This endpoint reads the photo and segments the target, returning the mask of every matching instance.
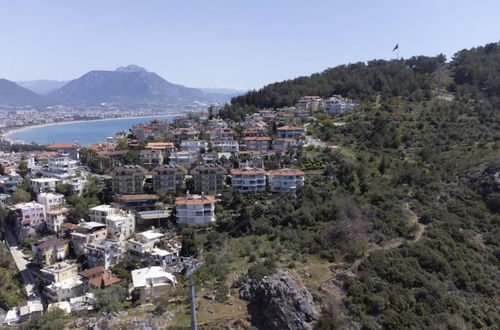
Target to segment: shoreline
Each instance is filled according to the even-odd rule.
[[[13,141],[10,137],[10,135],[32,129],[39,128],[54,126],[59,126],[69,124],[73,124],[90,122],[107,121],[140,118],[146,118],[157,117],[174,116],[186,115],[182,113],[174,113],[172,114],[155,115],[137,116],[132,116],[120,117],[108,118],[85,120],[80,120],[64,121],[51,123],[47,123],[35,125],[25,126],[9,129],[1,133],[1,138],[6,141],[13,142]]]

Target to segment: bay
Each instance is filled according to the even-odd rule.
[[[133,124],[150,122],[152,120],[163,120],[172,121],[175,115],[167,115],[163,116],[137,117],[130,118],[110,119],[89,121],[69,123],[58,123],[54,125],[35,126],[5,134],[11,141],[22,141],[26,143],[34,142],[40,144],[67,143],[72,143],[77,142],[83,145],[87,145],[102,142],[108,137],[119,131],[129,131]]]

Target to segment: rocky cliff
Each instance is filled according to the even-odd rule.
[[[283,271],[281,271],[271,276],[266,276],[261,281],[251,280],[241,288],[240,297],[251,302],[249,308],[252,315],[252,321],[258,328],[273,329],[311,329],[314,321],[318,318],[318,313],[315,309],[311,293],[305,288],[299,284]]]

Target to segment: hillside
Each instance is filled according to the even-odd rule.
[[[41,95],[45,95],[60,88],[65,85],[68,81],[46,80],[34,80],[32,81],[21,81],[15,82],[19,85],[36,93]]]
[[[0,105],[19,106],[25,106],[30,105],[35,107],[48,105],[51,103],[46,98],[27,89],[22,87],[15,83],[11,81],[4,79],[0,79]]]
[[[500,45],[495,43],[457,53],[438,75],[435,70],[445,59],[420,57],[404,61],[375,61],[334,68],[319,74],[274,84],[233,99],[232,105],[224,110],[223,117],[237,119],[246,111],[254,111],[259,107],[292,105],[302,94],[328,96],[335,92],[354,98],[361,104],[358,111],[337,120],[321,113],[309,126],[309,133],[340,148],[319,150],[311,147],[301,150],[296,157],[300,168],[311,169],[306,185],[293,200],[260,201],[253,199],[235,199],[222,205],[227,211],[219,220],[221,231],[235,225],[241,227],[224,246],[225,255],[219,255],[219,268],[228,267],[235,273],[250,276],[272,273],[277,269],[285,269],[305,284],[323,310],[316,328],[323,329],[398,329],[425,328],[442,329],[493,328],[500,323],[497,300],[500,293],[498,261],[500,257],[500,168],[500,110],[498,82],[500,78]],[[251,309],[252,319],[257,325],[267,315]],[[242,255],[246,257],[247,268],[229,261]],[[447,101],[441,100],[438,85],[451,96]],[[254,214],[254,218],[247,224],[247,217]],[[346,125],[333,125],[340,120]]]
[[[194,88],[189,88],[171,83],[162,78],[156,74],[139,67],[131,65],[127,67],[121,67],[114,71],[91,71],[79,78],[71,81],[61,88],[50,93],[49,96],[61,103],[67,104],[96,105],[102,103],[114,104],[122,106],[157,106],[176,107],[195,106],[201,103],[210,103],[228,100],[229,96],[207,93]]]

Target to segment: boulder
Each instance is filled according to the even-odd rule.
[[[261,281],[251,280],[241,287],[240,294],[240,298],[250,301],[249,309],[252,315],[252,321],[257,327],[269,329],[312,329],[313,323],[318,317],[318,313],[315,309],[311,293],[304,287],[299,284],[283,271],[280,271],[273,275],[264,277]]]

